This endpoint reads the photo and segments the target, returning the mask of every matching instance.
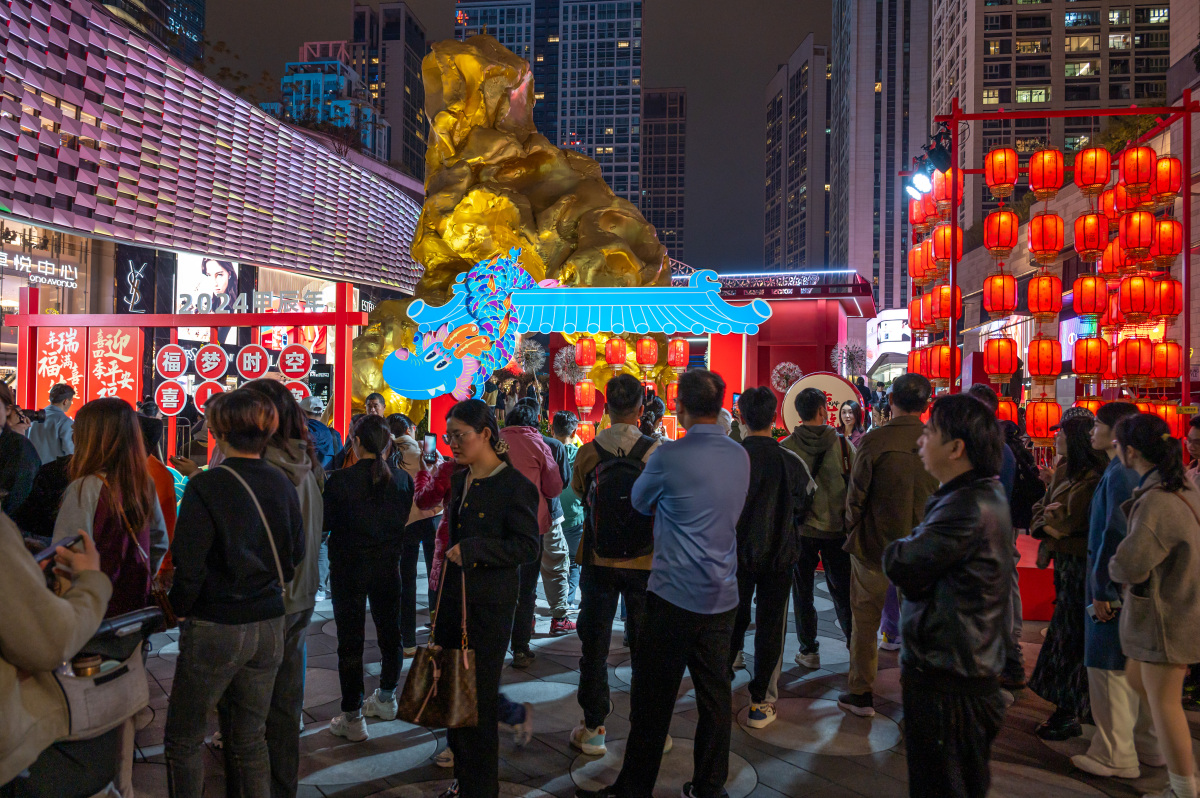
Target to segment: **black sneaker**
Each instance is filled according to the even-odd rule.
[[[1049,741],[1063,741],[1083,735],[1080,722],[1069,714],[1056,711],[1048,719],[1037,726],[1034,734],[1041,739]]]
[[[458,798],[460,793],[459,783],[456,779],[447,790],[440,794],[439,798]]]
[[[519,669],[524,669],[530,667],[534,661],[535,655],[530,651],[514,651],[512,657],[512,667]]]
[[[851,693],[843,693],[838,696],[838,706],[858,716],[869,718],[874,716],[875,712],[873,708],[873,696],[870,692],[859,695]]]
[[[684,783],[680,794],[681,798],[697,798],[697,797],[693,790],[693,785],[691,781]],[[728,798],[728,792],[723,788],[720,794],[720,798]]]

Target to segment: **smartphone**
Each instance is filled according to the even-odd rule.
[[[732,411],[736,412],[738,407],[738,402],[740,398],[741,393],[734,393],[732,396]]]
[[[437,462],[438,456],[436,445],[438,440],[435,435],[428,434],[424,437],[423,444],[423,455],[425,462],[432,464]]]
[[[1089,618],[1095,621],[1096,619],[1094,607],[1092,604],[1088,604],[1086,608],[1086,612]],[[1115,611],[1120,609],[1122,605],[1121,600],[1115,600],[1110,603],[1110,608]]]
[[[57,547],[61,546],[65,548],[70,548],[79,544],[82,542],[82,535],[75,535],[59,541],[54,542],[34,556],[34,561],[40,564],[54,557]]]

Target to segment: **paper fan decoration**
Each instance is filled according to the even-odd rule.
[[[568,345],[559,350],[556,354],[554,360],[554,371],[562,382],[573,385],[584,379],[589,372],[588,368],[577,365],[575,358],[575,345]]]
[[[790,362],[781,362],[773,369],[771,377],[771,384],[774,389],[780,393],[786,394],[787,392],[794,383],[803,377],[803,371],[797,364]]]

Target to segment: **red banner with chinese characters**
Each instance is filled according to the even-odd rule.
[[[37,340],[35,393],[38,409],[48,404],[49,389],[57,383],[66,383],[75,388],[77,397],[68,413],[72,418],[84,402],[87,383],[87,349],[82,328],[62,328],[40,327],[37,332]]]
[[[141,388],[143,343],[141,329],[134,327],[93,327],[89,329],[88,348],[88,366],[87,401],[98,398],[115,397],[123,399],[133,406],[142,398]]]

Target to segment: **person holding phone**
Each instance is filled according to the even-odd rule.
[[[438,519],[442,511],[440,503],[424,509],[413,502],[403,532],[403,542],[400,557],[400,580],[401,588],[399,626],[405,657],[415,654],[417,645],[416,628],[417,566],[423,551],[427,574],[432,572]],[[414,437],[415,425],[407,415],[397,413],[388,416],[388,422],[393,438],[389,462],[393,467],[403,469],[415,485],[419,472],[425,468],[424,450]]]

